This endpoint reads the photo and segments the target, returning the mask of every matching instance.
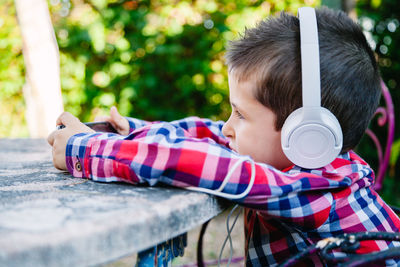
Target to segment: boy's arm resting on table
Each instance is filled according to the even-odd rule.
[[[79,134],[70,138],[67,145],[66,158],[68,170],[75,176],[84,177],[103,182],[123,181],[130,183],[147,183],[152,186],[159,182],[179,187],[188,187],[192,186],[215,190],[221,185],[229,171],[237,161],[241,161],[228,182],[222,191],[231,194],[239,194],[245,191],[250,180],[252,166],[251,159],[247,156],[241,156],[210,138],[195,138],[189,132],[173,123],[156,123],[138,129],[126,137],[114,134]],[[261,210],[266,210],[272,215],[290,217],[294,209],[302,209],[301,215],[304,217],[322,213],[327,216],[332,204],[331,193],[319,193],[320,189],[337,188],[350,186],[354,178],[342,177],[335,177],[325,178],[317,173],[298,172],[290,174],[282,172],[266,164],[255,163],[255,182],[247,196],[236,201],[244,205]]]

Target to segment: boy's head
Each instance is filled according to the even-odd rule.
[[[372,51],[368,45],[360,27],[342,12],[325,9],[316,10],[318,28],[320,61],[321,85],[321,104],[335,115],[341,124],[343,135],[343,152],[350,150],[356,146],[364,133],[372,116],[376,109],[380,94],[380,78],[378,68]],[[284,13],[278,17],[268,19],[259,23],[257,27],[246,30],[243,36],[239,40],[231,42],[226,55],[226,59],[229,70],[230,86],[232,91],[231,81],[235,80],[237,84],[246,83],[248,92],[259,102],[274,113],[276,118],[273,124],[275,132],[280,132],[284,122],[291,112],[302,106],[300,38],[299,21],[297,17]]]

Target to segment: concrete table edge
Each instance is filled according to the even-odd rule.
[[[145,249],[183,233],[202,224],[223,211],[229,204],[225,201],[209,195],[170,187],[147,187],[116,183],[97,183],[86,179],[74,178],[70,174],[56,170],[52,165],[50,148],[43,139],[0,139],[0,266],[91,266],[110,262],[122,257]]]

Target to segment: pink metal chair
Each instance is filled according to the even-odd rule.
[[[376,146],[377,150],[379,166],[376,172],[376,179],[375,183],[374,188],[377,191],[381,190],[383,185],[383,181],[388,167],[393,143],[394,139],[395,125],[394,108],[391,96],[389,91],[387,87],[383,81],[381,81],[382,93],[385,101],[386,107],[379,107],[376,112],[374,116],[380,116],[377,121],[379,126],[383,127],[386,125],[388,126],[386,144],[384,148],[378,138],[371,129],[367,129],[366,133],[372,140]]]

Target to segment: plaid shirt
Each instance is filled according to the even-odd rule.
[[[370,167],[356,154],[351,151],[341,155],[330,164],[322,168],[309,170],[294,166],[282,171],[262,163],[255,163],[255,182],[248,195],[236,201],[245,207],[246,266],[271,266],[279,263],[310,245],[324,238],[352,232],[377,231],[398,232],[400,228],[400,220],[371,187],[374,180],[374,174]],[[247,156],[243,156],[229,149],[227,140],[221,132],[223,122],[214,122],[210,120],[192,117],[168,123],[164,122],[151,123],[136,119],[128,118],[131,130],[129,136],[107,133],[77,134],[69,139],[66,150],[66,161],[69,171],[76,177],[86,177],[95,181],[108,182],[121,181],[134,184],[146,183],[152,186],[159,182],[180,187],[192,186],[212,189],[216,189],[221,185],[229,170],[238,160],[242,161],[231,177],[223,192],[234,194],[239,194],[246,190],[251,174],[251,165]],[[376,241],[363,241],[358,252],[363,253],[382,250],[400,245],[396,242]],[[317,256],[306,261],[321,265]],[[394,260],[386,260],[387,265],[395,264]]]

